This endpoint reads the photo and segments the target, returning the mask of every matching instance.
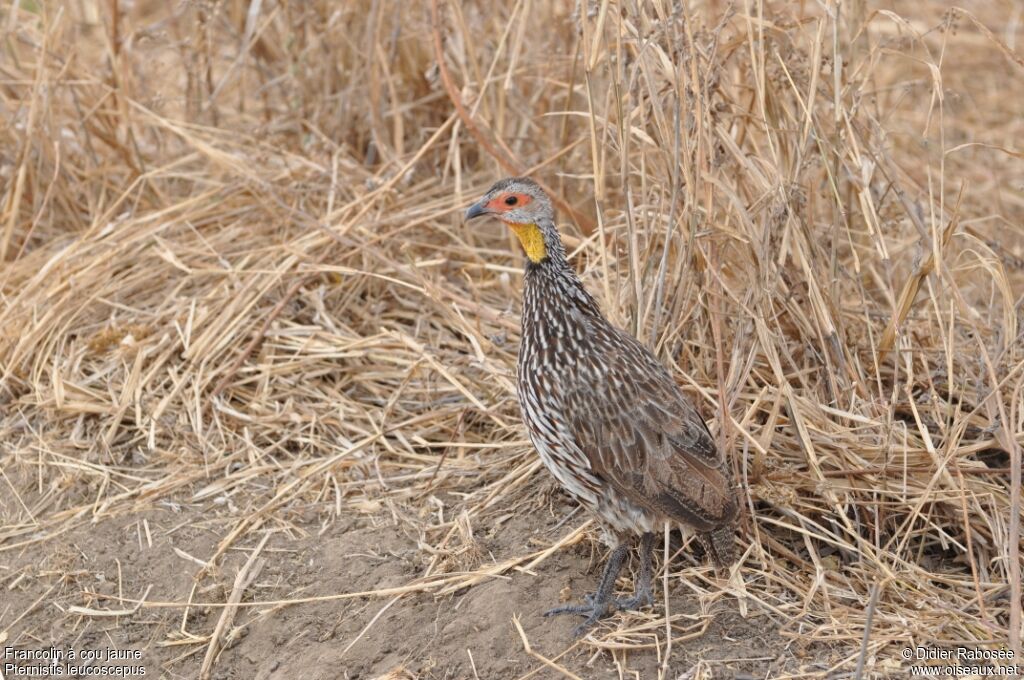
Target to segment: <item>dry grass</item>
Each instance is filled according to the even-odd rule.
[[[898,650],[909,644],[1020,645],[1020,469],[1024,430],[1024,64],[1020,8],[1010,1],[978,4],[976,15],[931,1],[878,9],[873,3],[708,2],[671,10],[670,3],[592,2],[579,15],[555,3],[466,4],[242,2],[0,2],[0,477],[0,556],[46,555],[50,543],[74,528],[166,504],[188,504],[221,520],[220,543],[194,565],[199,592],[228,550],[243,543],[254,550],[230,590],[207,602],[224,607],[203,635],[203,673],[214,667],[269,531],[300,533],[357,514],[389,513],[418,531],[426,565],[419,579],[376,596],[453,592],[499,573],[536,568],[562,546],[597,535],[584,516],[571,518],[561,541],[495,562],[473,549],[473,526],[500,526],[515,511],[535,506],[545,476],[523,435],[513,388],[521,259],[515,243],[497,225],[465,226],[459,211],[499,176],[521,170],[543,179],[576,212],[564,227],[580,273],[611,318],[650,343],[710,416],[747,492],[743,564],[728,582],[679,566],[700,602],[766,612],[793,644],[827,643],[837,654],[807,674],[906,672]],[[85,618],[184,604],[126,592],[121,601],[65,580],[58,590]],[[665,644],[665,620],[642,615],[596,632],[583,646]],[[0,642],[34,615],[0,607]],[[40,575],[0,567],[0,588],[14,591]]]

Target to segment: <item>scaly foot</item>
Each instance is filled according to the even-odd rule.
[[[583,604],[573,604],[556,607],[545,612],[543,616],[553,616],[565,614],[584,616],[585,620],[573,629],[573,637],[578,637],[601,619],[617,611],[637,610],[644,606],[653,605],[653,595],[649,588],[645,591],[638,590],[631,598],[609,598],[603,602],[596,601],[597,593],[588,594],[584,598]]]
[[[622,599],[612,597],[614,583],[620,569],[628,548],[627,544],[621,544],[615,548],[607,563],[597,592],[586,596],[582,604],[560,606],[547,611],[544,615],[549,616],[568,614],[584,616],[585,620],[573,629],[573,637],[578,637],[602,618],[617,610],[634,610],[646,605],[653,605],[651,554],[654,536],[652,533],[644,533],[641,546],[641,571],[634,596]]]
[[[611,613],[614,602],[610,597],[601,602],[597,602],[596,593],[586,595],[583,604],[567,605],[556,607],[545,612],[544,617],[568,614],[584,616],[585,620],[573,629],[572,633],[574,637],[580,637],[584,632],[595,624],[603,617]]]

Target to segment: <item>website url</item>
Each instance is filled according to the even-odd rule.
[[[911,676],[924,677],[960,677],[969,676],[994,677],[1021,676],[1020,670],[1016,665],[998,666],[948,666],[910,666]]]

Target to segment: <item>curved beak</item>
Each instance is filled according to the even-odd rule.
[[[482,200],[469,207],[465,214],[465,219],[468,220],[488,214],[485,202]]]

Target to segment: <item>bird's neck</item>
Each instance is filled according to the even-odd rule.
[[[588,314],[603,318],[595,300],[586,290],[573,268],[569,265],[560,242],[554,247],[549,247],[547,257],[538,262],[527,261],[524,281],[524,295],[528,305],[532,303],[545,307],[563,308],[572,306]]]

